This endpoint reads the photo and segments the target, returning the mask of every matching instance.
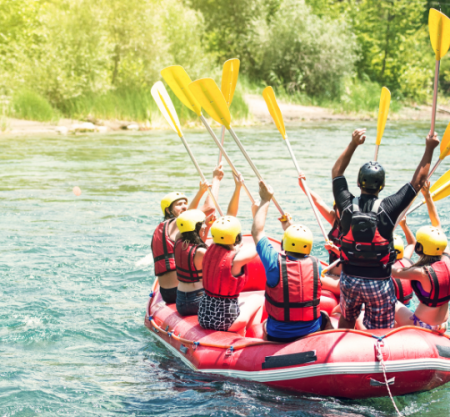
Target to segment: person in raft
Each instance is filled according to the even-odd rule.
[[[176,218],[182,213],[188,209],[188,199],[182,192],[172,192],[164,196],[161,202],[161,209],[165,218],[155,229],[152,239],[151,246],[154,263],[155,276],[159,277],[160,293],[164,301],[169,304],[176,302],[178,282],[174,254],[174,250],[175,240],[178,233],[178,229],[176,225]],[[212,191],[216,199],[218,194],[220,182],[223,177],[224,173],[220,164],[213,172]],[[209,186],[207,182],[200,182],[199,190],[189,206],[189,209],[197,208],[201,199],[207,190]],[[210,214],[214,212],[214,205],[209,195],[201,209],[205,213]]]
[[[318,259],[310,255],[313,243],[313,237],[311,232],[306,226],[291,224],[289,220],[281,222],[284,230],[283,241],[284,252],[279,253],[270,243],[264,232],[267,213],[273,194],[273,189],[260,180],[260,205],[255,216],[252,229],[252,235],[256,245],[256,250],[264,266],[267,279],[265,293],[265,307],[269,317],[264,324],[264,336],[266,340],[284,343],[288,343],[308,334],[333,327],[327,313],[320,311],[321,281],[321,264]]]
[[[391,268],[396,259],[393,232],[397,220],[414,199],[418,190],[422,187],[427,178],[434,149],[439,143],[436,133],[428,135],[423,157],[416,170],[411,182],[406,184],[395,194],[381,200],[377,197],[385,184],[385,171],[378,162],[366,162],[359,170],[357,184],[361,191],[360,197],[353,196],[349,191],[344,173],[357,147],[363,144],[366,138],[364,129],[357,129],[353,133],[351,142],[336,162],[332,170],[333,192],[337,207],[341,216],[341,247],[340,258],[343,265],[340,281],[340,305],[342,314],[339,321],[339,328],[354,328],[356,320],[360,314],[362,306],[365,303],[364,326],[369,329],[392,328],[395,323],[395,306],[396,300],[394,284],[391,278]]]
[[[411,258],[414,252],[416,240],[412,232],[406,222],[406,216],[399,223],[399,224],[404,232],[407,243],[406,249],[404,246],[403,240],[400,235],[394,235],[394,248],[397,255],[396,261],[393,266],[392,277],[398,302],[403,304],[410,309],[412,308],[413,289],[410,280],[401,279],[396,276],[394,271],[398,268],[406,268],[412,266]]]
[[[207,222],[205,213],[197,209],[185,211],[177,217],[176,222],[178,229],[180,233],[175,242],[174,251],[177,277],[179,281],[176,300],[176,307],[179,314],[183,316],[197,315],[200,302],[204,294],[202,269],[204,256],[208,247],[205,242],[207,238],[209,230],[215,219],[210,218]],[[240,173],[238,177],[233,176],[235,183],[235,190],[229,203],[227,215],[235,216],[238,210],[240,191],[245,181]]]
[[[254,259],[257,255],[255,247],[251,245],[243,246],[240,221],[235,217],[231,216],[224,216],[215,221],[211,228],[213,243],[206,251],[203,262],[203,283],[205,294],[200,303],[198,314],[198,320],[201,327],[212,330],[236,332],[245,336],[245,329],[248,323],[261,308],[262,301],[260,296],[254,295],[245,298],[245,302],[238,297],[244,288],[246,281],[246,265]]]
[[[429,182],[422,190],[427,204],[432,226],[423,226],[416,232],[416,240],[415,251],[419,256],[419,260],[412,266],[408,268],[394,268],[393,275],[404,280],[411,280],[413,289],[419,300],[419,304],[413,315],[409,309],[399,303],[396,307],[396,320],[398,326],[412,325],[444,333],[447,328],[447,322],[449,314],[450,286],[450,258],[447,247],[447,239],[442,229],[437,211],[429,191]]]
[[[319,195],[310,189],[310,194],[315,205],[325,219],[332,227],[328,235],[329,240],[334,246],[326,244],[325,247],[329,253],[329,264],[331,264],[339,259],[340,255],[340,216],[335,203],[333,204],[333,208],[330,208]],[[340,264],[327,272],[325,276],[322,279],[322,288],[333,292],[336,296],[340,296],[339,279],[342,271],[342,267]],[[306,180],[306,175],[302,172],[299,176],[299,184],[304,193],[305,191],[302,180]]]

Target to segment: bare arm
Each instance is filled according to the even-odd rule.
[[[236,217],[238,212],[240,192],[242,187],[244,183],[244,179],[242,175],[239,173],[238,177],[237,177],[233,175],[233,176],[235,183],[235,189],[228,206],[227,215]]]
[[[421,191],[424,196],[428,211],[432,226],[437,227],[441,227],[441,224],[439,216],[437,211],[436,206],[431,196],[430,191],[430,182],[426,181],[423,186]]]
[[[252,245],[253,246],[247,246],[239,251],[233,260],[232,265],[231,272],[234,277],[240,274],[243,267],[250,262],[257,256],[256,247]]]
[[[404,257],[411,259],[411,258],[414,253],[415,246],[416,240],[414,235],[409,227],[406,222],[406,217],[404,217],[399,223],[405,235],[406,241],[407,241],[407,245],[404,250]]]
[[[195,254],[194,260],[194,264],[197,269],[198,270],[202,270],[203,259],[206,252],[206,249],[204,248],[198,248]]]
[[[259,184],[261,190],[259,191],[261,199],[259,207],[256,213],[253,221],[252,230],[252,235],[256,245],[265,235],[264,230],[267,214],[269,208],[270,202],[273,196],[273,190],[271,186],[266,184],[262,179]]]
[[[334,210],[329,208],[320,196],[316,193],[310,189],[309,189],[313,202],[321,214],[329,224],[333,225],[336,220],[336,214]],[[305,191],[304,186],[302,180],[306,180],[306,176],[302,173],[299,177],[299,184],[304,193]]]
[[[433,134],[429,134],[426,139],[426,144],[424,154],[421,161],[418,166],[412,179],[411,184],[417,192],[422,188],[428,176],[429,171],[434,149],[439,145],[439,141],[436,132]]]
[[[353,132],[351,142],[340,156],[336,162],[332,169],[332,177],[333,179],[337,177],[343,176],[345,171],[348,166],[355,151],[358,146],[363,144],[366,138],[365,133],[367,129],[358,129]]]
[[[424,268],[422,267],[403,268],[399,268],[393,267],[392,270],[392,276],[395,278],[420,281],[423,285],[424,282],[429,284],[429,278]]]
[[[218,197],[220,185],[220,181],[223,179],[224,173],[222,167],[222,163],[215,168],[213,172],[213,176],[211,188],[212,193],[216,201],[218,201]],[[201,210],[206,213],[216,209],[212,198],[208,192],[208,194],[202,207]]]
[[[193,209],[197,209],[201,199],[205,193],[206,193],[209,186],[209,185],[206,181],[204,182],[200,181],[199,189],[197,193],[194,197],[189,205],[188,210]],[[206,211],[203,208],[202,206],[202,211]]]

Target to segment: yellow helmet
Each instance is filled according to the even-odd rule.
[[[423,226],[417,231],[416,236],[417,243],[421,244],[423,248],[423,254],[430,256],[438,256],[442,255],[447,246],[447,239],[445,235],[441,229],[437,227],[431,226]]]
[[[173,202],[174,202],[181,199],[185,199],[187,203],[188,200],[184,193],[178,192],[172,192],[166,195],[165,195],[161,201],[161,209],[164,215],[166,215],[166,208],[169,208]]]
[[[236,238],[241,232],[241,225],[239,221],[236,217],[230,216],[225,216],[216,220],[213,224],[211,228],[211,233],[213,242],[217,244],[232,245],[236,242]]]
[[[292,225],[285,230],[283,237],[283,247],[285,251],[293,252],[302,254],[309,255],[312,249],[313,241],[313,236],[310,230],[306,226],[300,225]]]
[[[196,209],[191,209],[193,210],[188,210],[180,214],[176,220],[177,226],[180,232],[182,233],[194,231],[196,228],[197,223],[202,223],[206,217],[204,213],[200,210]]]
[[[397,259],[402,259],[404,256],[404,245],[402,237],[399,235],[394,235],[394,248],[397,252],[398,251],[396,260]]]

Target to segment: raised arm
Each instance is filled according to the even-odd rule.
[[[365,133],[367,129],[356,129],[353,133],[351,142],[337,160],[335,164],[332,169],[332,178],[343,176],[345,171],[348,166],[355,151],[358,146],[363,144],[366,138]]]
[[[272,187],[264,182],[262,179],[259,183],[260,189],[259,191],[261,200],[259,207],[254,217],[252,228],[252,235],[256,245],[265,236],[264,229],[265,224],[268,210],[269,209],[270,201],[272,198],[274,193]]]
[[[399,223],[405,235],[406,241],[407,241],[407,245],[404,249],[404,257],[411,259],[411,258],[414,253],[415,246],[416,240],[414,235],[409,227],[406,222],[406,217],[404,217]]]
[[[205,193],[206,193],[209,186],[208,182],[203,182],[201,181],[199,185],[199,189],[197,193],[194,197],[189,205],[188,210],[193,209],[197,209],[201,199]],[[209,206],[207,209],[204,205],[201,209],[203,212],[210,211],[210,210]]]
[[[439,216],[437,211],[436,206],[431,196],[430,189],[430,182],[426,181],[423,186],[421,191],[424,196],[426,203],[428,211],[432,226],[437,227],[441,227],[441,224]]]
[[[244,179],[240,172],[237,178],[234,174],[233,178],[235,182],[235,189],[228,206],[227,215],[230,216],[236,217],[238,212],[240,192],[242,187],[244,183]]]
[[[220,185],[220,181],[224,178],[224,172],[222,168],[222,164],[220,164],[213,170],[213,177],[212,181],[211,188],[212,193],[218,202],[218,197]],[[202,206],[201,210],[205,212],[205,213],[215,209],[214,203],[209,193],[208,193],[203,206]]]
[[[426,139],[426,144],[424,153],[422,159],[419,164],[416,170],[412,179],[411,184],[417,192],[422,188],[428,176],[429,170],[434,150],[439,144],[439,142],[436,131],[434,134],[429,134]]]
[[[334,209],[328,207],[322,198],[316,193],[310,189],[309,189],[312,199],[315,205],[321,214],[329,224],[333,225],[336,220],[336,214]],[[299,176],[299,184],[304,193],[305,191],[302,180],[306,180],[306,176],[302,172]]]

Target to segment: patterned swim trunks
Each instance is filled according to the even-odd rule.
[[[365,304],[365,311],[363,324],[369,329],[393,328],[395,324],[395,304],[397,300],[394,286],[392,279],[380,280],[373,280],[360,278],[349,276],[342,272],[340,280],[340,292],[341,290],[340,304],[342,313],[345,319],[352,321],[357,319],[361,312],[362,304]]]
[[[235,321],[240,314],[240,310],[237,297],[236,299],[231,299],[212,297],[206,294],[201,299],[198,312],[198,319],[200,326],[206,329],[221,331],[227,331]]]

